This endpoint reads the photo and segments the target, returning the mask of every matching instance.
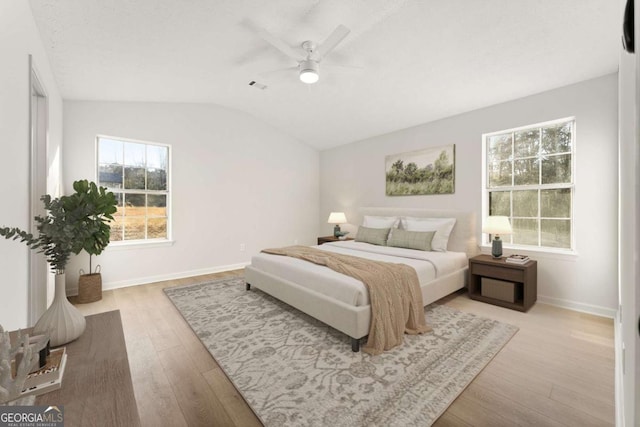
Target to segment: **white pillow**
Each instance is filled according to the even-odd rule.
[[[436,232],[431,243],[432,251],[446,252],[450,235],[456,221],[456,218],[428,218],[402,217],[401,222],[402,228],[408,231],[434,231]]]
[[[363,227],[374,228],[397,228],[401,218],[394,216],[390,217],[376,216],[365,216],[362,225]]]

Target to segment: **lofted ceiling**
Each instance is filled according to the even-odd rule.
[[[29,0],[63,98],[70,100],[90,100],[210,103],[244,111],[311,146],[321,150],[608,74],[617,71],[621,24],[617,0],[167,0]],[[277,69],[295,66],[295,62],[266,42],[257,34],[263,28],[296,49],[305,40],[321,42],[341,23],[352,31],[320,64],[320,81],[312,86],[299,82],[296,71],[272,72]],[[251,80],[268,86],[264,91],[248,84]],[[334,70],[331,65],[346,66]]]

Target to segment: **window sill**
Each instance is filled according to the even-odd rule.
[[[174,240],[148,240],[150,241],[121,242],[123,241],[113,242],[110,243],[105,250],[110,251],[130,250],[133,249],[149,248],[166,247],[174,245]]]
[[[508,256],[515,253],[519,254],[528,255],[535,258],[559,260],[576,261],[580,254],[573,250],[569,250],[545,248],[534,248],[522,246],[503,244],[503,256]],[[492,245],[485,243],[480,246],[481,252],[485,254],[491,254]]]

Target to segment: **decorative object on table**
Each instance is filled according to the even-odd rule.
[[[34,335],[36,336],[29,336],[28,343],[33,355],[31,366],[29,370],[30,373],[44,367],[50,352],[50,339],[48,335]],[[24,346],[20,346],[15,354],[15,361],[16,365],[19,365],[25,353],[24,351],[25,347]],[[38,357],[34,357],[37,353]]]
[[[49,307],[36,323],[34,327],[34,333],[49,333],[51,340],[51,346],[56,347],[72,341],[76,339],[84,332],[85,326],[85,319],[81,312],[68,301],[66,294],[66,287],[65,276],[64,272],[55,274],[55,292],[53,301]]]
[[[60,388],[66,366],[67,357],[65,347],[52,350],[47,359],[45,366],[38,370],[29,373],[25,380],[22,392],[22,396],[32,395],[37,396],[47,392],[55,390]]]
[[[55,347],[74,340],[80,336],[85,328],[85,317],[66,299],[65,268],[71,254],[78,254],[92,237],[101,230],[104,218],[96,218],[95,207],[90,206],[82,200],[87,187],[92,189],[96,185],[84,180],[74,182],[73,186],[76,191],[75,195],[56,198],[46,195],[41,197],[48,215],[35,217],[38,233],[37,237],[18,228],[0,228],[0,236],[23,242],[31,249],[44,253],[51,268],[55,275],[55,296],[51,305],[34,326],[33,334],[49,334],[51,346]],[[102,187],[97,191],[115,208],[116,202],[113,193],[106,193],[106,188]],[[105,213],[104,217],[109,218],[111,213]],[[111,210],[104,207],[105,212]]]
[[[455,193],[455,144],[442,146],[416,151],[386,156],[385,161],[386,183],[386,196],[393,196],[451,194]]]
[[[504,260],[508,263],[519,264],[525,264],[531,260],[528,256],[524,255],[513,254],[509,256]]]
[[[347,222],[346,215],[342,212],[331,212],[327,222],[330,224],[335,224],[334,231],[334,236],[336,237],[340,237],[341,230],[340,228],[340,224],[348,223]]]
[[[500,235],[512,234],[512,229],[508,217],[504,216],[488,216],[485,220],[482,230],[483,233],[488,233],[494,237],[492,244],[492,256],[495,258],[502,258],[502,240],[500,239]]]
[[[345,240],[347,239],[346,235],[350,233],[349,232],[339,231],[336,234],[335,232],[336,238],[337,236],[339,240]]]
[[[89,269],[87,275],[81,268],[79,277],[77,302],[82,303],[96,302],[102,298],[102,282],[100,266],[96,266],[96,270],[92,270],[92,256],[101,254],[110,242],[110,227],[108,222],[113,220],[113,214],[117,212],[117,203],[114,194],[106,191],[105,187],[97,187],[95,183],[84,180],[76,181],[73,185],[75,192],[67,198],[67,205],[74,210],[83,210],[85,214],[83,222],[88,230],[80,248],[89,254]],[[76,246],[74,253],[79,253]]]
[[[9,334],[0,326],[0,405],[20,398],[23,389],[25,381],[29,372],[32,362],[33,355],[31,346],[29,344],[29,334],[20,334],[18,346],[12,349]],[[21,361],[15,364],[15,376],[11,366],[18,349],[22,349],[23,352]]]

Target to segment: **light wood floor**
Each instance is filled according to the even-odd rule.
[[[521,329],[438,420],[435,426],[609,426],[614,424],[614,336],[612,320],[583,314],[538,303],[526,314],[471,300],[462,291],[440,301],[458,309],[516,325]],[[143,426],[261,426],[259,421],[162,291],[166,287],[240,275],[242,270],[132,287],[104,292],[102,301],[77,306],[85,315],[120,309],[138,410]]]

